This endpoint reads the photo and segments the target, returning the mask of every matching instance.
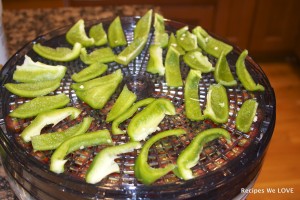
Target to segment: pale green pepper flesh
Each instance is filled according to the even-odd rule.
[[[76,82],[82,82],[90,80],[97,77],[101,75],[105,72],[107,71],[108,67],[107,65],[100,62],[96,62],[83,69],[79,72],[72,75],[71,78]]]
[[[180,54],[175,48],[171,46],[168,50],[165,61],[165,75],[167,86],[172,87],[178,87],[183,86],[182,78],[180,68],[180,60],[179,58]]]
[[[108,29],[108,37],[109,45],[113,48],[120,46],[123,46],[127,44],[126,38],[123,30],[121,22],[119,17],[116,17],[112,23],[110,25]]]

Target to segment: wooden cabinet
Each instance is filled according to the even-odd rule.
[[[4,8],[13,8],[30,7],[34,8],[39,7],[82,6],[105,6],[128,5],[152,5],[159,6],[161,12],[165,18],[183,22],[192,25],[199,25],[228,40],[243,49],[248,49],[251,55],[260,57],[269,56],[284,56],[299,53],[300,21],[300,1],[296,0],[183,0],[125,0],[45,0],[41,1],[35,0],[2,0]]]

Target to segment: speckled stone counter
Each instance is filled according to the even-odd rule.
[[[158,12],[160,8],[151,6],[122,6],[112,7],[95,7],[73,8],[70,7],[53,9],[18,10],[4,10],[3,15],[3,23],[7,41],[8,56],[11,57],[19,49],[27,43],[33,40],[40,35],[44,34],[52,30],[74,23],[81,18],[85,20],[92,20],[117,16],[141,16],[148,10],[151,8]],[[13,200],[17,199],[5,178],[5,173],[0,161],[0,200]]]

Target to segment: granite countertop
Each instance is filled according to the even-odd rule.
[[[114,7],[110,6],[102,7],[92,7],[76,8],[68,7],[52,9],[45,9],[3,10],[3,22],[4,30],[6,35],[7,43],[8,57],[13,56],[15,52],[29,42],[33,40],[38,36],[66,25],[75,23],[79,19],[81,18],[85,20],[92,20],[117,16],[141,16],[148,10],[152,8],[157,12],[159,12],[159,7],[155,7],[148,5],[150,6],[118,6]],[[12,200],[17,199],[5,178],[5,173],[0,161],[0,200]]]

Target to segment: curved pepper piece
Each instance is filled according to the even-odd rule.
[[[56,80],[40,81],[37,83],[8,83],[4,85],[5,88],[12,93],[17,95],[21,97],[29,97],[29,98],[46,95],[54,91],[58,88],[59,88],[61,80],[59,79],[54,79]]]
[[[156,99],[152,98],[146,98],[148,99],[144,99],[137,102],[133,105],[124,113],[114,120],[112,124],[112,133],[115,135],[122,134],[126,133],[119,128],[118,129],[119,124],[120,124],[134,115],[135,112],[140,108],[144,106],[146,106],[153,102]]]
[[[139,19],[134,30],[134,40],[136,40],[138,38],[148,38],[149,33],[150,31],[152,19],[152,15],[153,11],[150,9],[146,14]]]
[[[102,144],[112,144],[112,140],[110,136],[110,134],[108,130],[100,130],[98,131],[92,132],[81,135],[79,135],[72,137],[64,142],[56,149],[51,157],[50,170],[51,171],[57,173],[63,173],[64,171],[64,164],[68,161],[63,159],[70,153],[77,150],[87,147],[94,146]]]
[[[94,42],[94,38],[90,38],[86,35],[85,28],[84,20],[82,19],[80,19],[70,28],[66,34],[66,39],[69,43],[73,45],[77,42],[82,44],[82,46],[87,47],[93,46],[95,41]]]
[[[82,82],[90,80],[97,77],[98,76],[102,75],[103,73],[107,71],[108,67],[107,65],[99,62],[97,62],[90,65],[79,72],[72,75],[71,78],[76,82]]]
[[[177,160],[177,166],[178,166],[174,171],[174,173],[184,180],[188,180],[194,178],[191,168],[195,166],[198,162],[200,158],[199,155],[201,152],[205,143],[207,143],[220,137],[223,137],[229,141],[230,141],[231,137],[228,131],[224,129],[220,128],[213,128],[204,131],[198,134],[191,142],[180,154]]]
[[[240,55],[236,63],[236,72],[239,79],[246,90],[251,91],[263,91],[265,90],[263,86],[255,83],[252,77],[248,71],[245,64],[245,58],[247,57],[248,53],[247,49],[246,51],[245,49]]]
[[[120,46],[123,46],[127,44],[126,38],[123,30],[121,22],[119,17],[116,17],[112,23],[110,25],[108,29],[108,37],[109,45],[113,48]]]
[[[183,86],[182,78],[180,68],[180,53],[172,46],[168,49],[165,61],[165,74],[167,86],[172,87],[178,87]]]
[[[214,84],[209,87],[209,90],[207,94],[207,100],[206,107],[203,113],[205,117],[210,119],[214,121],[216,123],[226,123],[228,120],[229,115],[229,111],[228,98],[226,90],[224,86],[219,84]]]
[[[138,142],[130,142],[116,146],[108,147],[99,152],[94,159],[89,168],[86,175],[86,182],[89,183],[94,184],[100,182],[103,178],[112,173],[116,172],[120,172],[120,169],[117,163],[114,161],[117,157],[117,155],[125,153],[131,152],[135,149],[137,149],[141,148],[141,144]]]
[[[237,85],[237,81],[234,78],[230,70],[230,68],[227,61],[226,57],[223,52],[222,52],[220,56],[217,61],[214,73],[214,77],[216,81],[220,84],[224,85],[225,86],[233,86]]]
[[[212,65],[209,61],[207,56],[203,55],[199,50],[195,50],[193,51],[187,52],[183,57],[184,62],[191,68],[196,70],[200,70],[203,73],[207,73],[213,71],[214,69]]]
[[[154,44],[150,46],[149,51],[149,57],[150,55],[149,61],[147,65],[146,71],[151,73],[154,74],[158,74],[161,76],[165,74],[165,68],[163,64],[163,51],[161,46]]]
[[[68,139],[74,136],[83,134],[84,133],[88,130],[93,120],[93,118],[91,117],[87,117],[83,119],[82,123],[76,125],[69,128],[68,129],[61,132],[57,132],[47,133],[35,136],[32,137],[32,145],[34,150],[39,151],[52,150],[57,148],[62,143]]]
[[[159,124],[164,118],[166,114],[169,115],[174,115],[176,114],[174,106],[170,100],[161,98],[154,101],[150,104],[143,110],[135,115],[132,119],[128,126],[128,136],[129,134],[131,140],[134,141],[138,141],[145,140],[147,136],[151,134],[156,131],[157,127]]]
[[[202,27],[198,26],[197,27],[193,29],[193,33],[196,35],[198,43],[199,46],[209,54],[217,58],[219,58],[222,52],[224,52],[224,55],[227,55],[233,48],[232,46],[214,38],[207,33]]]
[[[88,54],[86,49],[84,48],[81,49],[80,59],[86,64],[92,64],[96,62],[107,63],[112,62],[114,61],[116,56],[110,47],[102,47],[104,48],[97,49],[92,52],[89,54]]]
[[[185,51],[181,48],[182,47],[178,45],[177,40],[173,33],[171,33],[168,44],[168,48],[172,47],[171,46],[177,50],[180,54],[180,55],[184,55],[185,53]]]
[[[70,49],[65,47],[61,47],[53,48],[46,46],[44,46],[39,43],[33,45],[33,49],[36,53],[45,58],[51,60],[56,61],[60,61],[64,62],[71,61],[79,57],[82,46],[80,43],[76,42],[73,47],[73,49]]]
[[[13,80],[20,82],[29,83],[35,83],[39,81],[43,81],[54,80],[59,79],[59,80],[63,78],[67,70],[66,66],[58,65],[54,66],[45,64],[38,61],[37,62],[33,62],[33,60],[29,57],[25,55],[25,59],[23,64],[19,66],[16,67],[16,69],[13,74]]]
[[[123,78],[121,70],[118,70],[112,74],[105,76],[92,80],[86,82],[73,84],[71,87],[75,89],[76,94],[79,98],[90,106],[95,109],[99,109],[103,108],[112,95],[116,90],[122,79]],[[107,79],[111,77],[111,80]]]
[[[106,122],[108,122],[112,121],[121,115],[128,110],[128,109],[135,101],[137,97],[134,93],[129,90],[126,85],[123,88],[123,89],[110,111],[107,115]]]
[[[177,43],[186,51],[191,51],[197,49],[197,37],[192,33],[188,31],[188,26],[186,26],[182,28],[178,30],[177,29],[176,35],[177,39]]]
[[[90,28],[89,33],[90,38],[93,38],[94,40],[94,45],[97,46],[101,46],[107,43],[107,36],[105,30],[104,31],[102,23],[101,23],[94,25]]]
[[[241,107],[237,114],[236,121],[236,126],[239,131],[246,133],[250,131],[250,129],[251,125],[254,120],[258,104],[255,99],[249,99],[244,102]]]
[[[41,113],[31,122],[31,124],[24,129],[20,136],[26,142],[27,142],[31,141],[31,137],[38,135],[40,135],[42,129],[47,125],[53,124],[53,126],[54,126],[62,120],[69,116],[72,118],[70,119],[75,119],[82,112],[78,109],[73,107],[69,107],[61,109],[53,110]]]
[[[159,133],[152,137],[148,140],[146,142],[143,146],[135,162],[134,170],[136,178],[140,181],[146,185],[149,185],[168,173],[173,170],[176,166],[175,164],[169,164],[163,168],[152,168],[147,162],[149,150],[152,145],[159,140],[166,137],[174,135],[174,136],[178,136],[184,134],[186,134],[185,130],[181,129],[173,129],[175,130],[170,130],[162,132]]]
[[[45,96],[37,97],[28,102],[25,103],[21,105],[14,110],[9,114],[9,116],[23,119],[33,117],[39,114],[40,113],[59,108],[66,106],[70,101],[69,97],[62,93],[57,95],[51,96]]]
[[[184,99],[186,115],[188,119],[192,120],[199,121],[204,119],[204,117],[201,112],[201,111],[198,88],[199,88],[199,82],[201,78],[201,72],[196,70],[193,70],[191,69],[187,77],[184,89]]]
[[[168,45],[168,41],[169,37],[167,33],[165,31],[165,27],[164,20],[163,16],[159,15],[160,14],[155,13],[154,22],[154,29],[155,29],[154,33],[155,37],[154,38],[154,44],[159,46],[163,48],[167,47]]]

